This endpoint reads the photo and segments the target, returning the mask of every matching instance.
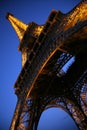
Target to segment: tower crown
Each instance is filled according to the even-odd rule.
[[[29,54],[30,54],[30,50],[31,50],[36,40],[39,36],[43,28],[43,26],[41,26],[33,22],[32,22],[28,24],[26,24],[14,17],[11,13],[7,13],[6,19],[7,18],[8,19],[15,31],[20,41],[19,47],[18,48],[20,52],[21,50],[22,54],[22,65],[23,67],[25,63],[28,58]]]
[[[9,20],[17,35],[20,41],[21,41],[28,26],[28,25],[24,23],[16,18],[10,13],[7,13],[6,19],[7,18]]]

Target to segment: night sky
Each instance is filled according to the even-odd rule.
[[[15,94],[14,95],[14,91],[13,87],[16,80],[20,72],[22,67],[21,60],[21,54],[18,50],[19,40],[17,36],[9,22],[6,18],[6,13],[8,12],[12,13],[15,17],[21,20],[25,23],[27,24],[32,21],[36,22],[36,23],[41,25],[45,23],[52,9],[59,10],[60,10],[64,13],[66,13],[71,10],[74,6],[80,2],[82,0],[0,0],[0,130],[9,130],[9,128],[13,115],[17,100],[17,98]],[[51,108],[47,110],[42,114],[38,128],[38,130],[77,130],[77,129],[74,122],[69,115],[62,110],[58,108]]]

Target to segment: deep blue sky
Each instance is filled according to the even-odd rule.
[[[33,21],[39,24],[44,24],[52,9],[59,10],[60,10],[64,13],[66,13],[72,9],[75,5],[81,1],[82,0],[0,0],[0,130],[9,130],[10,123],[13,115],[17,100],[17,98],[15,94],[14,95],[14,91],[13,87],[16,80],[21,70],[21,54],[18,50],[19,41],[13,29],[8,21],[5,17],[7,12],[14,14],[14,16],[26,23]],[[46,111],[42,114],[41,121],[39,125],[39,129],[37,130],[77,130],[76,126],[75,125],[69,116],[64,111],[54,108],[56,109],[50,109]],[[54,121],[55,119],[55,123]]]

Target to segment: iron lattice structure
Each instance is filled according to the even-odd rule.
[[[54,106],[59,107],[68,113],[73,119],[80,130],[87,130],[87,0],[82,1],[72,10],[69,13],[65,14],[59,11],[53,10],[52,11],[44,25],[37,25],[36,23],[32,22],[28,24],[25,24],[17,19],[10,13],[7,14],[7,18],[10,22],[14,28],[19,38],[20,42],[19,49],[22,53],[22,69],[16,82],[14,86],[15,90],[18,100],[11,125],[10,130],[37,130],[38,123],[41,115],[43,111],[49,108]]]

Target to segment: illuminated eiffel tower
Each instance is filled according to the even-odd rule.
[[[11,14],[7,13],[7,18],[10,22],[14,28],[20,40],[19,50],[22,52],[22,69],[14,86],[15,90],[18,100],[11,125],[10,130],[37,130],[38,123],[41,115],[43,111],[54,106],[62,109],[68,113],[73,119],[80,130],[87,130],[87,0],[82,1],[72,10],[69,13],[65,14],[59,11],[54,10],[53,9],[46,22],[43,26],[37,25],[36,23],[32,22],[28,24],[23,23],[17,19]]]

